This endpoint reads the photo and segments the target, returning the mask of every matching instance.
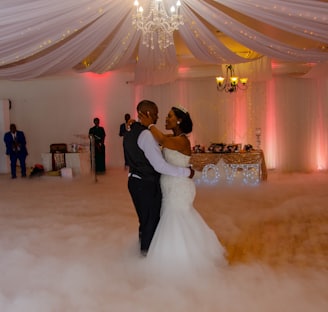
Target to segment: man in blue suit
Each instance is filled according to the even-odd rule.
[[[23,131],[18,131],[15,124],[11,124],[9,132],[5,133],[4,137],[4,141],[6,145],[6,154],[10,157],[11,167],[11,175],[14,180],[16,177],[16,167],[17,159],[19,160],[21,169],[21,176],[26,178],[26,158],[28,154],[26,147],[26,141],[25,136]]]

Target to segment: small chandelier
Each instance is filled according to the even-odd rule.
[[[164,49],[169,46],[174,44],[173,37],[173,32],[178,29],[179,25],[183,25],[183,19],[180,13],[180,9],[181,3],[179,0],[176,2],[176,6],[171,6],[170,12],[171,11],[170,15],[168,15],[162,3],[162,0],[150,0],[149,12],[147,16],[143,16],[143,7],[139,4],[138,0],[134,0],[134,6],[136,7],[136,11],[133,15],[132,19],[132,23],[137,29],[142,31],[142,42],[144,45],[153,49],[155,48],[155,42],[156,40],[160,49]]]
[[[248,86],[247,85],[248,78],[240,78],[236,76],[235,77],[233,65],[232,67],[231,63],[230,65],[226,65],[226,77],[216,77],[217,89],[219,91],[223,91],[231,93],[235,92],[239,89],[244,90],[246,90]]]

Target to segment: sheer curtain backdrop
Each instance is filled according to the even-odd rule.
[[[261,147],[264,151],[268,168],[273,168],[285,171],[301,171],[328,170],[328,79],[326,74],[322,79],[313,79],[285,76],[274,77],[270,80],[249,82],[249,87],[247,91],[239,91],[233,94],[216,91],[215,78],[201,78],[178,81],[164,86],[150,87],[138,87],[138,99],[145,98],[153,99],[159,105],[160,115],[159,126],[164,130],[164,121],[167,113],[172,105],[182,105],[188,109],[194,122],[194,130],[190,138],[193,144],[199,144],[207,146],[212,142],[237,143],[256,145],[255,128],[261,128]]]
[[[0,78],[20,80],[47,76],[68,71],[101,73],[135,65],[135,80],[140,84],[156,85],[174,81],[177,76],[177,50],[175,45],[161,51],[157,45],[154,49],[145,49],[140,40],[141,35],[132,24],[132,15],[135,10],[132,0],[0,0]],[[194,57],[205,64],[238,64],[257,59],[263,55],[288,62],[327,62],[327,15],[328,5],[327,1],[307,0],[290,1],[256,0],[247,1],[225,0],[207,1],[201,0],[182,0],[181,5],[181,13],[184,18],[184,24],[179,27],[178,34]],[[244,46],[249,53],[245,56],[241,56],[229,49],[216,37],[213,28]],[[164,4],[167,8],[175,4],[176,0],[166,0]]]
[[[141,86],[132,84],[133,76],[129,73],[111,73],[103,75],[87,74],[54,77],[50,79],[36,79],[22,82],[0,81],[0,92],[2,99],[11,99],[12,107],[9,114],[10,122],[14,122],[27,134],[29,153],[28,161],[30,166],[40,162],[40,154],[48,151],[50,142],[80,143],[78,134],[85,134],[95,116],[100,117],[107,134],[106,141],[108,161],[108,166],[123,166],[122,142],[118,134],[118,128],[127,111],[136,119],[135,105],[142,99],[147,98],[159,104],[159,127],[164,130],[165,117],[172,105],[183,105],[189,110],[194,123],[194,129],[190,138],[193,144],[199,144],[207,146],[212,142],[240,143],[256,145],[255,128],[261,128],[261,146],[264,151],[268,167],[286,171],[328,170],[328,82],[327,71],[322,67],[323,72],[313,73],[306,78],[287,75],[273,75],[271,79],[262,81],[250,80],[248,89],[231,94],[217,91],[215,77],[184,78],[171,83],[157,86]]]

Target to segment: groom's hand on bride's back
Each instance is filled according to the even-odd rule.
[[[195,171],[190,165],[189,169],[190,167],[190,173],[189,178],[192,179],[194,177]]]

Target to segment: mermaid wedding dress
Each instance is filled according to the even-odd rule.
[[[152,274],[166,276],[172,275],[176,277],[182,274],[188,275],[198,273],[202,275],[206,271],[213,271],[217,266],[221,267],[226,261],[224,255],[225,251],[218,240],[214,231],[209,228],[198,212],[194,209],[193,204],[195,196],[195,182],[188,178],[163,175],[161,177],[161,185],[163,196],[161,212],[161,218],[152,241],[146,258],[147,266],[149,270],[153,269]],[[189,166],[190,157],[174,150],[163,148],[163,155],[168,162],[177,166],[185,167]]]

